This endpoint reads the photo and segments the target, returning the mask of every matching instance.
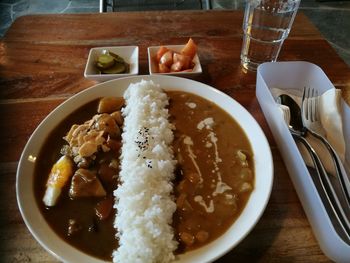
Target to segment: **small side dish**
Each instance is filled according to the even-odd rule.
[[[139,48],[136,46],[114,46],[109,47],[100,47],[92,48],[89,53],[84,73],[85,78],[94,80],[99,81],[105,81],[109,80],[138,74],[139,66],[138,60],[139,54]]]
[[[192,72],[195,64],[193,61],[193,59],[197,52],[197,46],[194,41],[190,38],[186,45],[182,48],[180,52],[178,52],[164,46],[161,46],[157,52],[156,56],[153,58],[158,65],[158,73],[181,72]]]
[[[156,46],[148,47],[149,70],[150,74],[157,74],[185,76],[190,76],[196,74],[203,72],[202,71],[198,55],[197,54],[197,44],[190,38],[188,42],[184,45],[172,45]]]

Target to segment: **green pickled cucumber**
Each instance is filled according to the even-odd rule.
[[[115,60],[116,62],[123,63],[125,62],[123,58],[118,55],[114,53],[109,51],[110,56],[112,56]]]
[[[109,51],[105,50],[104,54],[101,54],[98,58],[95,64],[101,75],[102,74],[115,74],[128,73],[130,69],[130,68],[129,64],[125,62],[123,58],[116,54]]]
[[[116,74],[125,73],[126,69],[126,67],[125,63],[120,63],[116,62],[112,67],[105,69],[104,69],[100,71],[104,74]]]
[[[106,69],[111,67],[115,64],[115,60],[114,57],[108,54],[101,54],[98,58],[97,63],[97,67],[101,68],[102,69]]]
[[[98,62],[96,62],[96,66],[98,69],[98,70],[102,71],[101,70],[105,69],[103,65]]]

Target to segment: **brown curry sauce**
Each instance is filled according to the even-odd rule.
[[[178,161],[177,177],[175,192],[178,208],[174,216],[174,226],[177,237],[180,241],[179,252],[187,251],[201,246],[219,237],[236,219],[243,209],[250,195],[254,182],[252,152],[250,144],[244,132],[237,122],[233,120],[231,116],[222,109],[198,96],[181,92],[171,92],[169,109],[172,123],[176,125],[174,145],[174,152]],[[237,155],[237,150],[245,153],[248,158],[242,167],[241,161]],[[203,127],[199,124],[208,119],[213,119],[212,127]],[[244,183],[250,184],[251,189],[241,189]],[[202,174],[202,184],[198,177],[198,173]],[[184,241],[181,237],[184,232]]]
[[[179,242],[177,253],[182,253],[202,246],[222,235],[240,214],[246,204],[254,185],[254,170],[251,147],[246,135],[238,123],[234,120],[224,111],[213,103],[192,94],[174,91],[167,93],[170,99],[169,111],[171,116],[170,121],[175,125],[173,149],[178,162],[174,191],[178,208],[173,218],[173,225],[176,238]],[[96,204],[104,198],[86,198],[71,200],[68,195],[69,187],[64,188],[57,205],[48,209],[42,202],[48,175],[53,164],[60,157],[60,149],[64,143],[63,138],[73,124],[83,122],[91,118],[96,112],[98,101],[93,101],[75,111],[56,127],[49,135],[37,159],[35,170],[35,180],[34,187],[37,202],[44,217],[53,230],[66,242],[90,255],[106,260],[111,260],[112,251],[118,246],[113,225],[115,210],[106,220],[99,220],[95,214]],[[67,236],[68,221],[73,218],[78,220],[84,229],[73,235]],[[118,182],[116,178],[107,189],[108,194],[112,193]],[[211,125],[205,125],[203,120],[210,118],[214,121]],[[241,153],[248,158],[242,159]],[[202,121],[201,129],[197,128]]]

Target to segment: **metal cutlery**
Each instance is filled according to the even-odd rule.
[[[330,154],[332,158],[336,173],[337,178],[341,187],[341,190],[345,200],[347,206],[350,207],[350,183],[346,173],[342,170],[340,158],[334,149],[327,140],[322,134],[325,134],[324,130],[319,117],[319,101],[318,91],[312,88],[304,88],[303,93],[301,108],[301,112],[303,125],[309,133],[322,142],[326,147]]]
[[[301,116],[301,112],[299,107],[297,103],[289,96],[284,94],[279,97],[278,102],[283,106],[279,108],[282,110],[284,120],[285,120],[294,139],[294,140],[299,141],[304,145],[310,155],[315,168],[317,173],[317,178],[313,178],[316,179],[321,187],[321,192],[319,193],[323,196],[331,210],[333,215],[336,220],[337,224],[342,231],[343,235],[347,238],[348,242],[350,241],[350,223],[346,214],[340,202],[334,189],[327,173],[322,162],[314,149],[310,144],[305,138],[307,131],[302,122],[300,118]]]

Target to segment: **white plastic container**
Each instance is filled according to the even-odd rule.
[[[334,89],[333,85],[322,70],[317,66],[311,63],[305,62],[277,62],[275,63],[265,63],[259,66],[257,73],[256,95],[269,126],[272,132],[300,200],[316,237],[323,252],[332,260],[338,262],[350,262],[350,245],[345,242],[338,234],[335,229],[317,192],[316,188],[299,151],[279,111],[276,103],[271,91],[272,88],[287,89],[295,89],[300,91],[307,86],[317,88],[320,95],[329,89]],[[342,102],[344,123],[350,123],[350,108],[344,101]],[[347,148],[346,160],[348,165],[350,161],[349,155],[350,147],[348,139],[345,139]],[[350,138],[350,128],[344,125],[344,138]]]

